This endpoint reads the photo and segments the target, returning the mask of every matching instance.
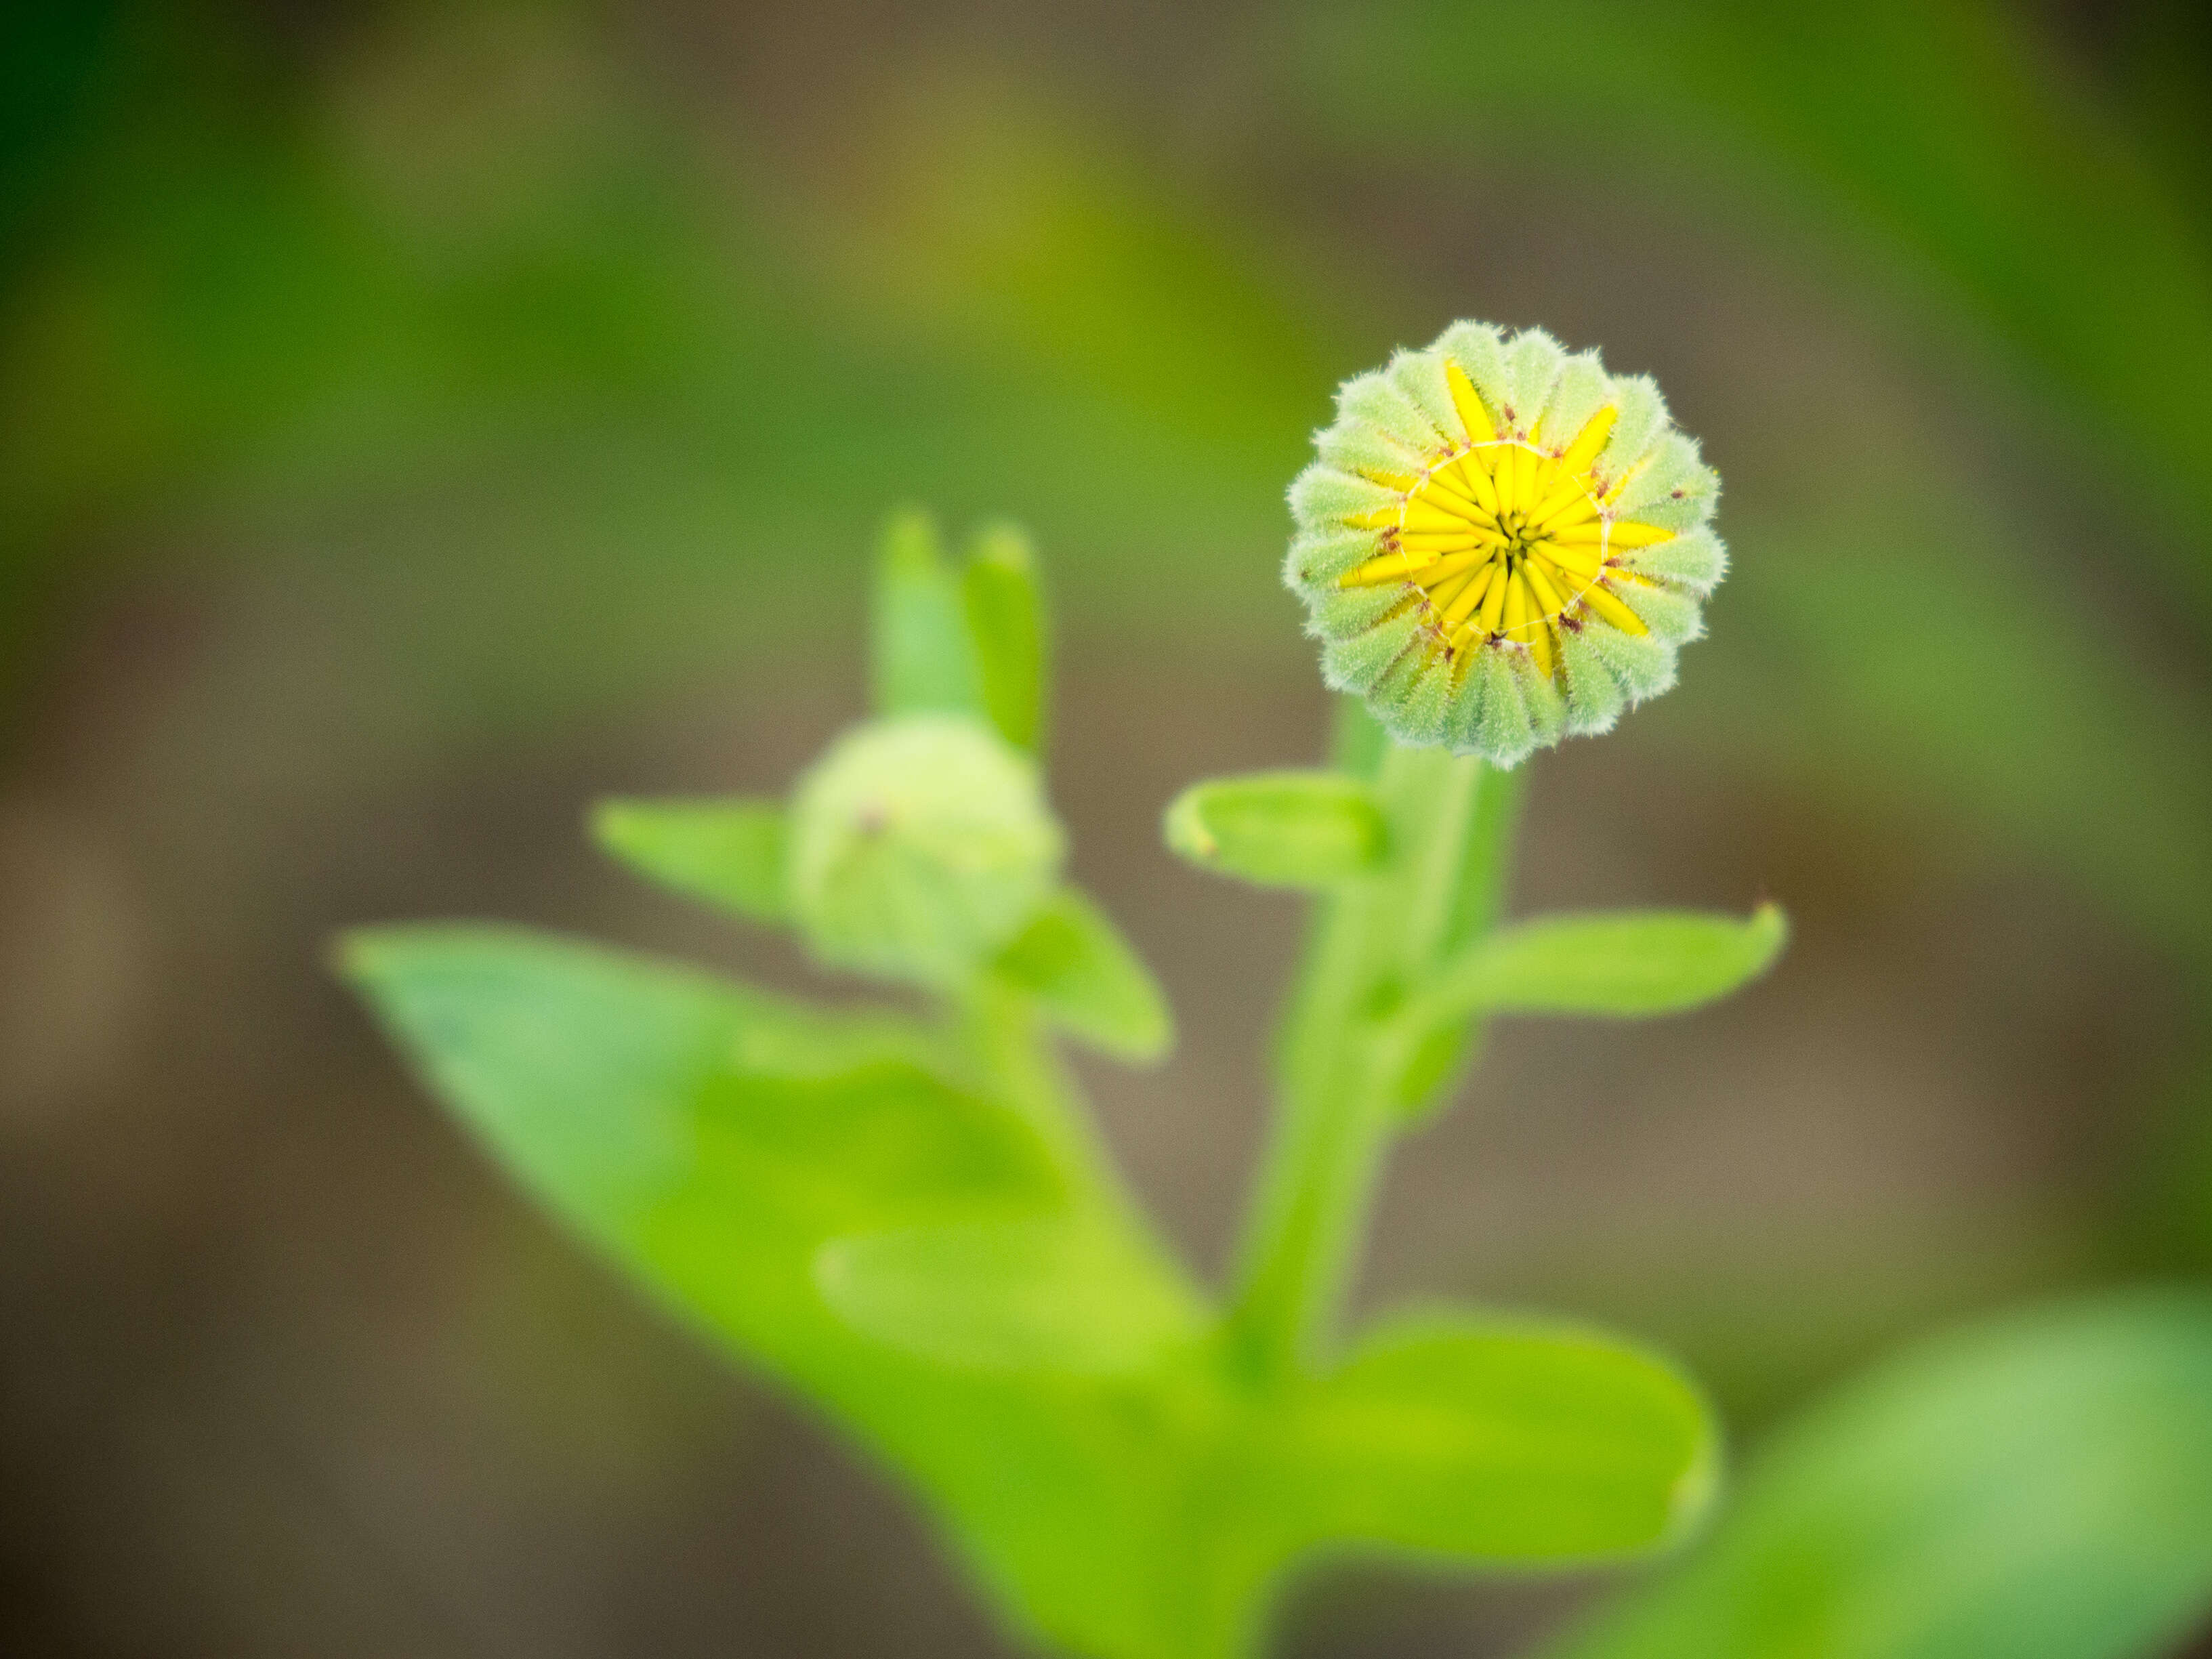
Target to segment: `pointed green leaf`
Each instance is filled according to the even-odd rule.
[[[1134,1061],[1150,1061],[1164,1054],[1174,1042],[1172,1016],[1150,971],[1108,916],[1077,889],[1063,888],[1004,951],[996,965],[998,974],[1036,998],[1046,1014],[1071,1034],[1115,1056]]]
[[[1032,1131],[1011,1112],[951,1087],[884,1022],[835,1020],[678,967],[511,929],[428,927],[370,930],[347,939],[342,963],[434,1090],[532,1194],[696,1326],[827,1413],[910,1480],[978,1576],[1002,1590],[1024,1644],[1121,1659],[1146,1659],[1186,1625],[1186,1586],[1204,1585],[1217,1628],[1236,1627],[1260,1584],[1237,1540],[1162,1553],[1182,1512],[1202,1419],[1147,1407],[1127,1378],[953,1370],[861,1334],[830,1310],[815,1280],[816,1257],[830,1238],[1030,1217],[1064,1206],[1066,1194]]]
[[[900,1350],[955,1368],[990,1370],[1042,1370],[1096,1375],[1126,1374],[1145,1369],[1173,1347],[1190,1344],[1203,1328],[1206,1312],[1181,1279],[1139,1245],[1103,1225],[1062,1219],[902,1231],[831,1242],[816,1260],[816,1280],[830,1306],[857,1330]]]
[[[1314,1382],[1293,1410],[1288,1444],[1296,1479],[1264,1498],[1323,1537],[1498,1562],[1566,1559],[1650,1548],[1674,1539],[1704,1510],[1714,1486],[1715,1431],[1700,1395],[1676,1370],[1649,1355],[1594,1332],[1555,1325],[1439,1316],[1396,1322],[1369,1340],[1342,1370]]]
[[[923,712],[949,712],[982,715],[985,712],[959,582],[947,565],[936,526],[927,514],[910,509],[889,519],[880,538],[872,623],[873,698],[877,713],[888,715]]]
[[[786,887],[786,820],[783,806],[775,801],[732,798],[715,799],[609,799],[592,809],[590,823],[592,836],[604,849],[653,880],[754,921],[775,923],[790,914]]]
[[[1407,1018],[1424,1026],[1473,1012],[1577,1014],[1641,1017],[1692,1009],[1722,997],[1765,972],[1782,951],[1788,928],[1782,911],[1770,903],[1744,920],[1698,913],[1655,911],[1559,915],[1492,932],[1444,965],[1419,994]]]
[[[347,936],[341,963],[434,1087],[504,1161],[560,1211],[659,1285],[724,1304],[743,1249],[801,1260],[832,1234],[1039,1206],[1058,1190],[1031,1132],[1007,1110],[961,1094],[937,1074],[935,1038],[896,1015],[834,1016],[668,964],[513,927],[431,925],[365,930]]]
[[[1012,525],[994,525],[980,532],[974,539],[962,581],[966,621],[978,668],[982,704],[993,724],[1010,744],[1032,751],[1042,747],[1047,684],[1045,615],[1038,591],[1033,550],[1027,537]]]
[[[1170,805],[1163,825],[1168,846],[1189,862],[1260,884],[1306,889],[1330,885],[1370,872],[1381,864],[1388,842],[1385,819],[1366,783],[1334,771],[1281,771],[1212,781],[1191,786]]]
[[[1936,1340],[1886,1364],[1780,1431],[1712,1537],[1683,1564],[1549,1651],[1558,1659],[2139,1659],[2175,1652],[2212,1608],[2212,1296],[2192,1291],[2125,1296],[2016,1316]]]

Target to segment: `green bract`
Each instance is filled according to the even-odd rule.
[[[800,783],[794,799],[789,842],[789,889],[793,908],[811,949],[826,964],[931,985],[949,985],[967,975],[1009,942],[1056,884],[1064,839],[1044,803],[1034,766],[978,722],[957,714],[916,714],[868,724],[844,736]]]
[[[1676,431],[1651,380],[1608,375],[1594,353],[1569,354],[1542,330],[1506,337],[1488,325],[1461,322],[1422,351],[1400,351],[1386,368],[1356,377],[1340,388],[1336,422],[1317,435],[1318,459],[1294,482],[1289,495],[1296,526],[1285,578],[1306,603],[1329,685],[1361,696],[1393,738],[1413,746],[1441,745],[1507,766],[1568,734],[1607,731],[1624,709],[1670,687],[1679,647],[1701,633],[1700,604],[1725,572],[1725,552],[1708,526],[1719,484],[1692,441]]]

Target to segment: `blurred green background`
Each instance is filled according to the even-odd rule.
[[[1466,1099],[1395,1176],[1363,1296],[1373,1305],[1438,1290],[1588,1314],[1675,1349],[1709,1381],[1744,1443],[1875,1355],[1972,1315],[2071,1291],[2212,1276],[2212,15],[2189,4],[1762,6],[994,4],[205,4],[13,9],[0,28],[0,1649],[10,1654],[987,1654],[995,1640],[911,1511],[805,1418],[725,1372],[531,1212],[407,1083],[320,965],[340,924],[460,912],[576,927],[798,984],[799,965],[602,869],[578,834],[595,794],[775,788],[861,706],[860,608],[872,527],[896,501],[1025,520],[1048,562],[1063,662],[1053,766],[1078,867],[1162,970],[1185,1046],[1157,1073],[1088,1073],[1133,1176],[1208,1272],[1218,1268],[1263,1113],[1258,1055],[1297,921],[1287,902],[1207,883],[1158,849],[1158,809],[1193,775],[1316,756],[1327,709],[1278,567],[1288,483],[1339,380],[1463,315],[1545,327],[1659,380],[1722,474],[1735,570],[1666,701],[1534,763],[1523,905],[1789,903],[1796,941],[1778,976],[1729,1007],[1673,1025],[1502,1032]],[[1286,1641],[1298,1656],[1517,1653],[1587,1586],[1428,1584],[1345,1568],[1300,1592]]]

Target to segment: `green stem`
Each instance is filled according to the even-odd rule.
[[[1112,1161],[1091,1116],[1048,1041],[1033,999],[1024,992],[983,974],[947,1000],[956,1036],[988,1091],[1022,1114],[1039,1134],[1070,1184],[1093,1197],[1120,1192]]]
[[[1237,1293],[1228,1326],[1232,1350],[1254,1377],[1269,1382],[1325,1359],[1338,1310],[1355,1271],[1376,1186],[1395,1128],[1407,1112],[1405,1082],[1419,1036],[1389,1017],[1445,952],[1491,924],[1517,796],[1516,780],[1472,759],[1393,745],[1383,753],[1375,784],[1389,826],[1390,847],[1382,869],[1323,896],[1307,958],[1285,1022],[1276,1126],[1254,1197],[1240,1255]]]

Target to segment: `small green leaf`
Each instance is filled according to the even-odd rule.
[[[1038,1220],[911,1230],[832,1241],[816,1259],[816,1282],[832,1309],[856,1330],[895,1348],[956,1369],[1113,1375],[1145,1370],[1172,1347],[1190,1344],[1204,1328],[1205,1311],[1182,1280],[1141,1246],[1101,1224],[1077,1220]]]
[[[894,514],[886,523],[880,538],[873,617],[873,691],[876,711],[884,715],[945,711],[981,716],[985,710],[959,583],[946,564],[936,526],[924,512],[910,510]]]
[[[760,922],[782,921],[789,914],[786,881],[786,817],[781,804],[765,800],[732,798],[717,799],[610,799],[595,805],[589,822],[592,836],[605,851],[662,885]]]
[[[1494,1562],[1553,1559],[1646,1549],[1674,1539],[1704,1510],[1714,1486],[1715,1435],[1704,1401],[1678,1371],[1645,1353],[1593,1332],[1556,1325],[1437,1316],[1398,1322],[1369,1340],[1342,1370],[1314,1383],[1293,1412],[1289,1447],[1297,1485],[1271,1498],[1312,1526],[1315,1534]]]
[[[1172,1017],[1149,970],[1109,917],[1078,890],[1065,887],[1048,902],[995,963],[999,975],[1036,998],[1046,1014],[1071,1034],[1115,1056],[1134,1061],[1151,1061],[1164,1054],[1174,1041]]]
[[[1282,771],[1206,781],[1188,787],[1170,805],[1163,826],[1169,848],[1194,864],[1260,884],[1303,888],[1325,887],[1370,872],[1382,863],[1387,843],[1387,823],[1367,785],[1343,774],[1332,771]]]
[[[1026,535],[1011,525],[993,525],[975,535],[962,580],[966,621],[979,672],[982,705],[1001,735],[1017,747],[1034,750],[1041,747],[1047,682],[1045,617],[1038,591],[1033,551]]]
[[[1408,1018],[1424,1025],[1473,1012],[1649,1016],[1691,1009],[1718,999],[1765,972],[1780,953],[1788,933],[1784,914],[1770,903],[1745,920],[1698,913],[1656,911],[1559,915],[1492,932],[1443,966],[1419,994]]]
[[[1548,1650],[1558,1659],[2135,1659],[2176,1652],[2212,1607],[2212,1297],[2191,1291],[2130,1295],[2031,1313],[1937,1339],[1887,1363],[1778,1432],[1711,1540],[1677,1569],[1633,1593],[1589,1628]]]

